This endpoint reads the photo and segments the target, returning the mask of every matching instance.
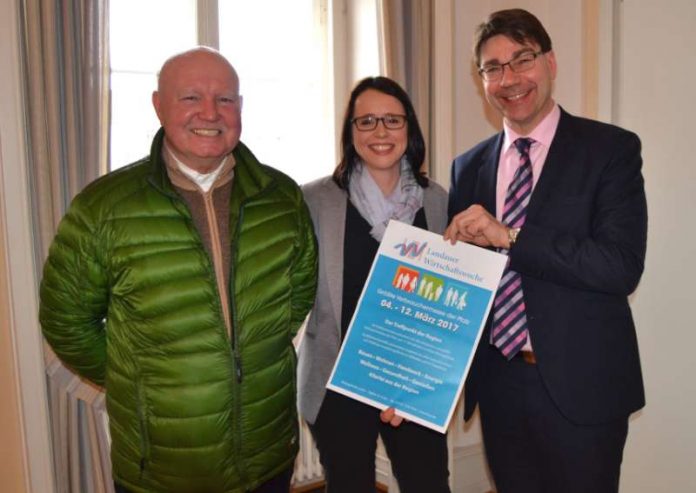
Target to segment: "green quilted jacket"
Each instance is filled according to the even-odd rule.
[[[316,286],[316,243],[309,215],[297,185],[284,174],[260,164],[241,142],[234,151],[236,163],[230,207],[231,270],[229,290],[233,336],[227,334],[212,264],[186,206],[169,181],[161,154],[163,131],[154,138],[151,156],[94,181],[75,198],[58,230],[45,265],[41,289],[40,319],[45,337],[61,359],[83,377],[105,387],[112,442],[111,453],[114,479],[133,492],[190,493],[242,492],[255,487],[292,466],[298,449],[295,377],[296,356],[291,341],[313,303]]]

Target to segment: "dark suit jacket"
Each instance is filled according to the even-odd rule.
[[[567,418],[579,424],[600,423],[626,416],[644,405],[644,392],[635,330],[627,297],[635,290],[643,270],[647,235],[647,208],[641,169],[640,140],[635,134],[611,125],[572,116],[563,111],[544,166],[531,198],[525,223],[510,254],[510,268],[521,274],[531,340],[537,357],[539,371],[552,399]],[[455,159],[452,170],[449,210],[450,217],[478,202],[494,215],[497,169],[503,137],[501,132]],[[507,362],[489,342],[490,319],[467,380],[465,399],[465,418],[470,417],[478,400],[489,387],[488,383]]]

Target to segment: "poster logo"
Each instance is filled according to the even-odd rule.
[[[404,242],[398,244],[393,247],[399,250],[399,255],[403,257],[408,257],[414,259],[419,258],[423,253],[428,242],[424,242],[421,244],[417,241],[413,241],[407,242],[407,240],[402,241]]]

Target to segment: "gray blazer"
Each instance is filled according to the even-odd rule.
[[[347,193],[336,185],[330,175],[304,185],[302,189],[311,214],[319,246],[319,274],[317,296],[298,353],[298,407],[301,415],[308,423],[314,423],[325,395],[327,382],[341,346],[341,317],[343,278],[343,253],[347,197]],[[432,181],[424,190],[423,205],[429,230],[438,233],[443,233],[447,225],[447,192],[439,185]]]

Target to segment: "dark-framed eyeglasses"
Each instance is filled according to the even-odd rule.
[[[371,131],[375,129],[380,121],[381,121],[385,128],[391,130],[398,130],[403,128],[407,121],[406,115],[390,114],[385,114],[384,116],[378,117],[372,114],[365,115],[353,118],[351,121],[359,131]]]
[[[505,66],[508,66],[510,70],[516,73],[520,73],[532,69],[535,65],[536,58],[545,53],[541,50],[536,52],[525,52],[519,55],[508,62],[501,64],[492,64],[483,66],[478,69],[478,72],[482,79],[488,82],[496,81],[502,78]]]

